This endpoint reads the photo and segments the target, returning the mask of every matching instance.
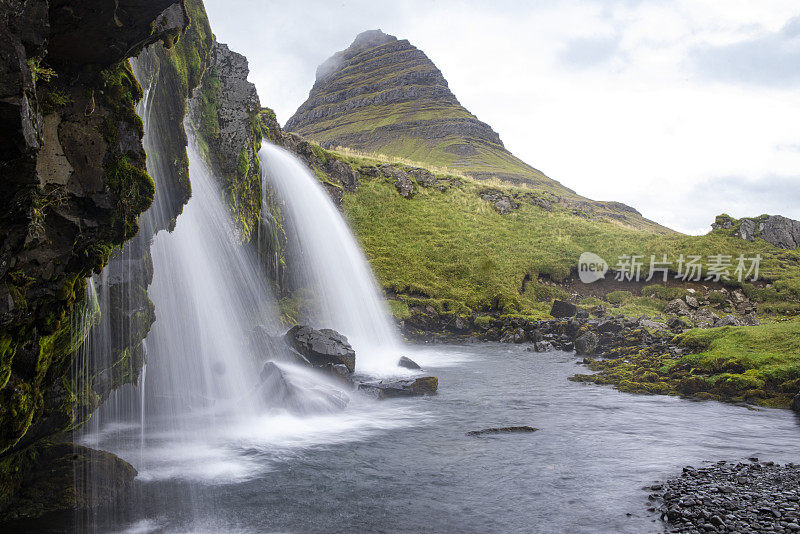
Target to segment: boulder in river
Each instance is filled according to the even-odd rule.
[[[538,431],[538,428],[527,426],[512,426],[508,427],[496,427],[467,432],[466,435],[471,436],[476,436],[492,434],[513,433],[530,433]]]
[[[432,395],[436,394],[438,387],[438,377],[423,377],[418,379],[391,380],[365,383],[359,384],[359,390],[378,399],[415,396]]]
[[[554,300],[551,310],[550,315],[557,318],[561,318],[572,317],[576,315],[578,310],[577,306],[571,303],[559,300]]]
[[[399,360],[398,365],[403,368],[414,370],[419,370],[422,368],[418,364],[409,358],[405,356],[401,356]]]
[[[800,393],[798,393],[793,399],[793,401],[791,407],[793,411],[800,413]]]
[[[351,373],[355,371],[355,352],[345,336],[331,329],[325,329],[317,330],[309,326],[295,325],[283,336],[286,344],[304,356],[313,366],[323,366],[327,364],[344,364]]]

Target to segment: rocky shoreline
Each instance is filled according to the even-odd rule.
[[[662,503],[657,507],[651,507],[650,512],[659,512],[666,523],[666,532],[722,532],[730,534],[752,532],[787,533],[800,532],[800,466],[794,464],[778,465],[771,462],[759,462],[757,458],[752,458],[747,462],[734,463],[722,461],[709,466],[697,468],[686,466],[680,476],[648,488],[652,492],[650,500]]]
[[[753,311],[753,303],[739,290],[724,292],[716,290],[703,294],[688,291],[683,297],[667,301],[662,315],[633,317],[618,313],[610,306],[580,307],[571,302],[554,300],[550,313],[553,319],[533,319],[515,316],[465,316],[452,313],[439,313],[431,306],[414,308],[409,317],[400,322],[400,327],[407,339],[420,342],[459,343],[482,341],[524,344],[529,352],[573,351],[594,374],[576,374],[569,380],[612,386],[624,392],[644,394],[665,394],[754,405],[800,409],[800,395],[797,381],[791,377],[762,379],[754,376],[741,362],[730,360],[704,368],[686,357],[708,351],[708,343],[690,335],[693,329],[718,329],[730,326],[754,326],[761,323]],[[728,314],[722,316],[711,310]]]

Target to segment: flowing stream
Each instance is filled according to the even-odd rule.
[[[274,190],[286,221],[293,273],[310,301],[312,312],[308,319],[318,327],[332,328],[347,336],[357,353],[357,371],[377,375],[396,374],[400,348],[399,336],[365,257],[343,218],[314,174],[297,158],[283,149],[266,143],[259,153],[262,164],[263,192],[262,212],[267,212],[266,197],[267,191]]]

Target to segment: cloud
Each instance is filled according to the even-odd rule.
[[[800,15],[789,20],[780,31],[762,34],[750,39],[720,46],[705,45],[697,47],[693,52],[693,58],[696,70],[700,76],[721,81],[758,85],[780,87],[792,86],[800,84]]]
[[[589,68],[601,65],[616,56],[620,53],[620,36],[610,36],[608,37],[600,37],[578,38],[568,41],[565,46],[558,55],[558,60],[565,65],[574,68]]]

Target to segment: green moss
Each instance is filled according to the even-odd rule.
[[[606,294],[606,299],[609,303],[619,305],[625,304],[633,300],[633,294],[629,291],[614,291]]]
[[[410,314],[408,304],[405,302],[400,300],[388,299],[387,303],[392,314],[396,319],[401,320],[410,317]]]
[[[751,327],[731,327],[692,330],[678,337],[677,341],[694,353],[677,358],[650,350],[639,350],[635,343],[616,352],[621,357],[591,362],[589,368],[599,372],[594,375],[576,375],[572,380],[614,385],[623,391],[638,393],[653,393],[683,395],[706,399],[749,403],[773,407],[788,407],[800,388],[800,319]]]

